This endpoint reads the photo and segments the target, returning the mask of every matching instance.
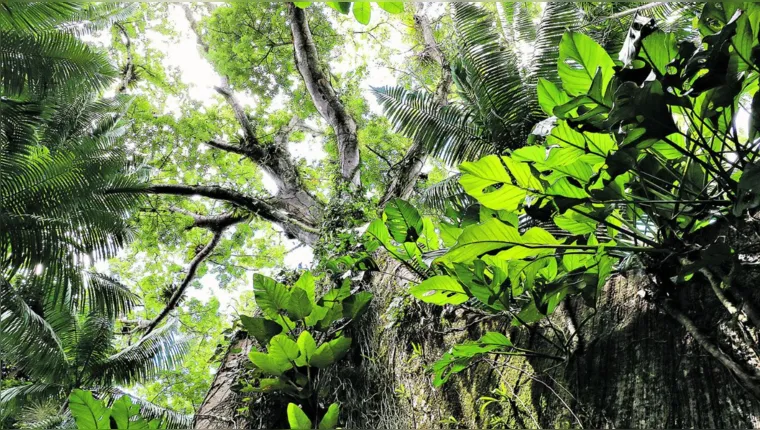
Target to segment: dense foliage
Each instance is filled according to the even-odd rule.
[[[24,428],[181,428],[193,426],[328,428],[380,425],[373,416],[408,401],[414,413],[422,394],[385,382],[402,371],[382,366],[416,366],[430,378],[423,385],[446,391],[491,357],[517,357],[570,367],[578,353],[575,344],[616,279],[635,276],[646,279],[637,297],[660,311],[756,399],[760,399],[757,340],[760,320],[755,297],[760,170],[756,158],[760,126],[760,7],[754,3],[460,3],[427,5],[396,2],[325,2],[202,4],[193,5],[44,2],[0,5],[0,425]],[[490,394],[472,379],[482,416],[490,405],[520,401],[501,380]],[[716,301],[708,322],[698,321],[680,298],[686,295]],[[403,364],[383,350],[386,336],[412,352]],[[588,319],[573,321],[570,304],[592,310]],[[503,416],[484,424],[520,426]],[[425,349],[432,344],[440,352],[430,359]],[[439,425],[461,425],[454,416]]]

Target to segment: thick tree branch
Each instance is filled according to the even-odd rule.
[[[333,129],[337,138],[341,172],[342,178],[357,188],[361,185],[360,174],[360,157],[356,124],[337,95],[325,73],[320,69],[318,54],[310,29],[305,11],[289,3],[290,22],[293,41],[296,65],[317,110]]]
[[[131,82],[134,77],[134,64],[133,57],[131,40],[128,33],[121,23],[117,22],[115,25],[124,38],[124,43],[127,55],[127,61],[123,69],[122,74],[117,92],[118,94],[122,94],[126,92],[128,84]]]
[[[187,288],[194,278],[198,268],[205,258],[208,257],[213,250],[218,244],[225,229],[214,230],[214,235],[211,240],[193,259],[190,264],[186,275],[182,283],[174,292],[164,309],[148,325],[143,335],[143,338],[147,336],[178,306]]]
[[[387,186],[385,193],[380,200],[380,205],[383,206],[393,198],[406,198],[411,194],[427,158],[428,152],[419,139],[415,139],[402,160],[397,164],[398,168],[389,175],[391,179]],[[435,39],[430,19],[425,14],[421,3],[415,3],[417,10],[414,16],[416,27],[423,37],[424,43],[423,56],[433,60],[441,67],[441,77],[435,91],[435,101],[440,108],[448,104],[448,96],[451,88],[452,80],[450,65],[442,50]]]
[[[302,224],[314,225],[321,219],[323,206],[303,185],[299,171],[287,148],[288,139],[299,119],[295,118],[275,135],[273,144],[264,143],[257,137],[255,127],[251,122],[245,109],[227,83],[227,79],[223,77],[222,84],[214,89],[222,96],[233,111],[235,117],[243,130],[243,138],[238,145],[215,140],[207,142],[209,146],[225,151],[243,155],[263,169],[274,181],[277,188],[276,198],[271,201],[273,206],[290,214],[290,218],[298,220]],[[204,42],[192,12],[187,4],[182,4],[186,16],[201,48],[208,54],[209,45]]]
[[[296,238],[306,244],[313,245],[318,238],[318,229],[312,224],[302,222],[279,209],[277,199],[273,198],[274,202],[245,195],[236,191],[217,186],[189,185],[153,185],[143,188],[126,188],[109,190],[108,193],[146,193],[160,195],[191,196],[200,196],[229,203],[236,207],[247,211],[256,216],[274,223],[280,225],[289,237]]]

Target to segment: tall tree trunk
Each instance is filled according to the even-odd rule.
[[[760,405],[723,365],[700,346],[682,325],[642,296],[649,281],[639,274],[611,279],[599,299],[596,311],[575,300],[568,301],[550,319],[529,329],[511,327],[510,322],[461,308],[456,310],[430,306],[403,297],[409,275],[393,261],[387,261],[370,280],[369,289],[375,293],[372,309],[351,335],[361,344],[332,374],[340,380],[342,409],[341,420],[349,427],[377,428],[486,427],[548,428],[559,427],[608,428],[740,428],[760,426]],[[563,354],[548,342],[567,344],[567,361],[503,356],[485,360],[452,378],[440,388],[432,388],[432,377],[424,370],[454,344],[467,338],[477,338],[486,330],[502,331],[525,348],[553,355]],[[685,290],[673,298],[698,326],[711,336],[718,333],[725,310],[707,288]],[[483,396],[499,398],[494,389],[504,393],[502,399],[481,409]],[[221,367],[213,386],[231,378]],[[729,351],[731,338],[719,347]]]

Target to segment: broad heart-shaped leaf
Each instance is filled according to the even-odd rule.
[[[319,424],[319,430],[327,430],[334,429],[338,426],[339,411],[340,409],[338,403],[332,403],[323,417]]]
[[[69,397],[69,409],[76,422],[77,427],[81,429],[95,430],[104,429],[110,429],[110,411],[100,400],[94,399],[91,392],[78,389],[74,389]]]
[[[316,351],[317,347],[316,343],[313,337],[309,331],[305,330],[299,336],[297,343],[300,353],[300,354],[296,362],[297,366],[304,366],[310,364],[311,357],[313,356]]]
[[[291,429],[307,430],[312,428],[312,422],[299,406],[289,402],[287,409],[287,414],[289,425]]]
[[[310,364],[315,367],[320,368],[325,368],[335,363],[345,356],[351,344],[351,339],[344,336],[341,336],[331,341],[323,344],[318,347],[311,359]]]
[[[297,343],[291,339],[287,334],[280,334],[272,338],[268,346],[268,354],[275,362],[295,362],[300,353]]]
[[[351,8],[351,2],[326,2],[327,5],[343,14],[348,14]]]
[[[289,296],[289,292],[285,286],[266,276],[258,274],[254,274],[253,281],[254,296],[256,303],[268,318],[277,320],[279,315],[279,311],[285,310]]]
[[[143,419],[140,413],[140,405],[133,404],[130,396],[124,395],[115,401],[111,408],[111,417],[116,423],[117,429],[142,430],[149,430],[150,428],[149,423]]]
[[[291,291],[286,307],[289,316],[294,320],[301,320],[310,315],[313,309],[313,305],[308,296],[307,292],[300,288],[294,287]]]
[[[527,195],[527,191],[512,184],[512,180],[498,156],[491,155],[482,158],[475,162],[465,162],[460,165],[461,176],[459,182],[468,194],[490,209],[514,211],[524,202]],[[502,184],[499,189],[492,191],[486,191],[486,188],[497,184]]]
[[[361,315],[366,310],[373,298],[373,294],[366,291],[362,291],[348,297],[342,302],[343,310],[343,317],[349,319],[355,319]]]
[[[369,24],[371,15],[371,7],[370,2],[366,1],[358,1],[353,3],[353,12],[354,16],[358,22],[364,25]]]
[[[391,14],[396,14],[400,13],[404,11],[404,2],[396,1],[383,1],[379,2],[375,2],[380,6],[380,8]]]
[[[242,314],[240,317],[242,324],[247,332],[253,336],[258,341],[260,345],[264,346],[268,344],[271,338],[279,334],[283,331],[283,327],[276,322],[260,317],[250,317]]]
[[[550,116],[554,115],[553,112],[555,107],[563,105],[569,102],[570,99],[566,93],[560,89],[552,82],[543,78],[539,78],[537,90],[539,104],[545,113]]]
[[[316,302],[315,297],[315,280],[313,274],[309,271],[304,271],[296,282],[292,287],[297,287],[303,289],[307,294],[311,302],[314,303]]]
[[[424,302],[439,305],[451,304],[455,305],[463,303],[469,299],[461,284],[454,278],[446,275],[438,275],[425,280],[419,284],[410,288],[410,293],[418,299]]]
[[[399,243],[410,242],[415,242],[423,230],[423,223],[418,211],[412,205],[405,201],[400,199],[392,199],[386,206],[384,212],[384,216],[390,233],[394,240]]]
[[[269,375],[276,376],[281,376],[286,371],[292,369],[292,364],[286,360],[278,360],[268,354],[256,351],[249,352],[249,358],[253,364],[263,372]]]
[[[607,88],[609,82],[614,74],[614,61],[601,46],[588,36],[573,31],[564,33],[559,46],[558,72],[562,82],[563,90],[571,96],[586,94],[591,86],[598,67],[602,70],[602,88]]]

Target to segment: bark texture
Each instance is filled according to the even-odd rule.
[[[193,428],[200,429],[226,429],[233,428],[242,429],[251,428],[251,423],[243,417],[238,416],[237,409],[242,403],[242,396],[235,391],[233,387],[244,370],[244,366],[248,360],[248,355],[254,342],[239,332],[232,341],[222,361],[209,391],[195,415]]]

